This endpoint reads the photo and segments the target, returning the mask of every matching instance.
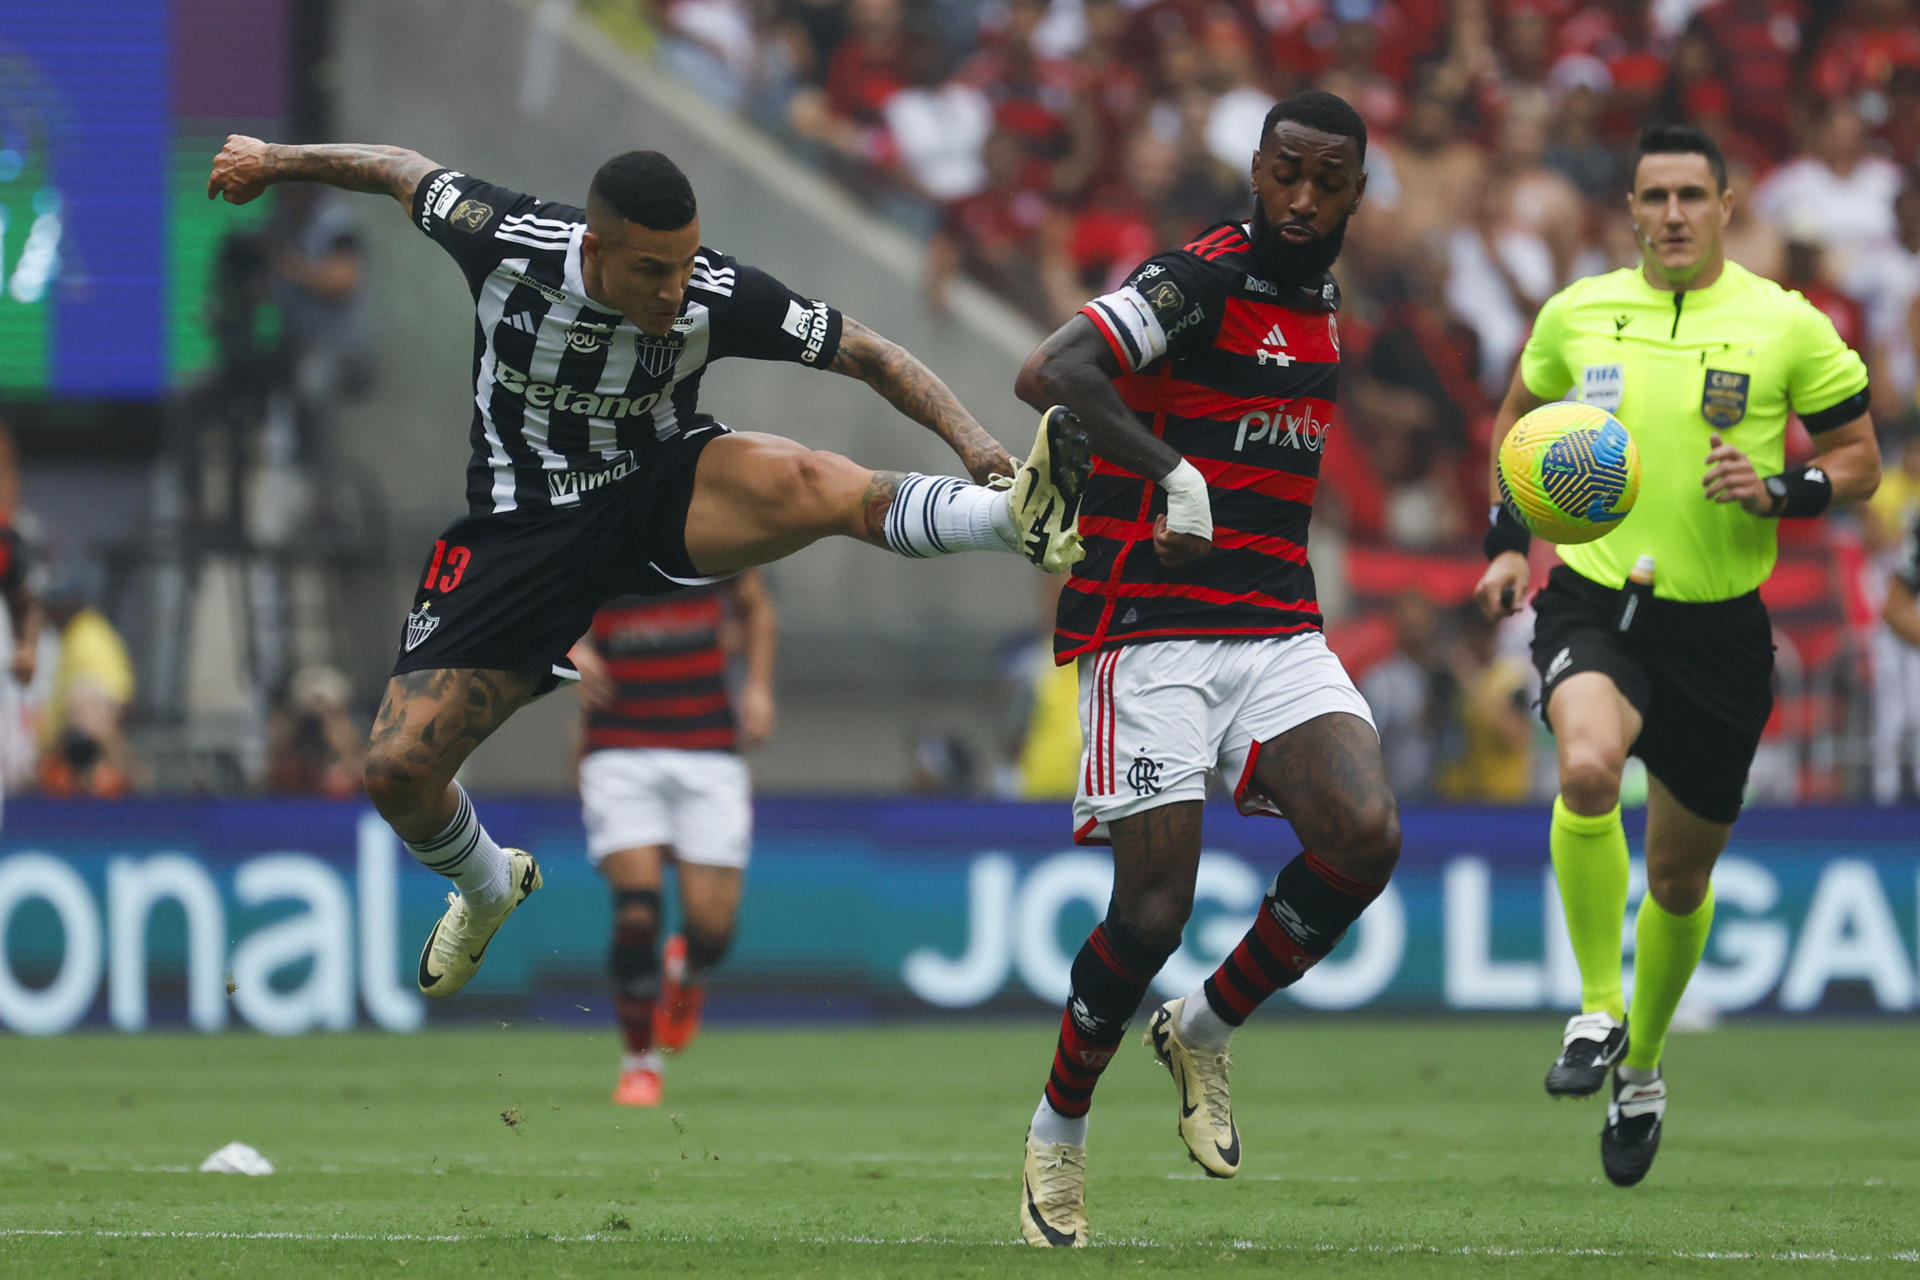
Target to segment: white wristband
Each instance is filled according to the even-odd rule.
[[[1206,481],[1199,471],[1184,457],[1177,466],[1158,482],[1167,494],[1167,518],[1170,531],[1199,537],[1211,541],[1214,532]]]

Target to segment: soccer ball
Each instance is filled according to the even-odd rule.
[[[1640,473],[1637,449],[1627,429],[1603,408],[1575,402],[1559,402],[1539,407],[1518,420],[1499,450],[1497,472],[1502,501],[1536,536],[1561,545],[1590,542],[1610,532],[1631,511],[1638,493]]]

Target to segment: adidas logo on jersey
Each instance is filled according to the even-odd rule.
[[[1265,366],[1270,362],[1281,367],[1289,366],[1295,359],[1286,352],[1287,342],[1279,324],[1275,322],[1262,340],[1262,345],[1257,354],[1257,359],[1260,365]],[[1272,350],[1268,348],[1280,348],[1280,350]]]
[[[529,313],[519,312],[505,318],[503,322],[505,326],[525,333],[537,335],[537,324]]]

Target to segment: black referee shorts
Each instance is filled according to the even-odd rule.
[[[684,533],[698,458],[706,445],[726,432],[720,429],[677,438],[650,454],[646,468],[584,493],[576,505],[464,516],[448,527],[431,548],[401,638],[393,674],[425,669],[495,669],[539,675],[537,694],[551,691],[572,669],[565,656],[605,600],[624,594],[663,595],[702,581],[685,548]]]
[[[1772,708],[1773,647],[1770,621],[1757,591],[1726,601],[1695,603],[1645,599],[1627,632],[1620,631],[1624,592],[1596,583],[1561,564],[1532,602],[1537,615],[1531,655],[1542,676],[1542,717],[1553,688],[1575,672],[1596,671],[1608,676],[1644,719],[1641,735],[1629,748],[1687,809],[1708,821],[1731,824],[1738,817],[1752,761]]]

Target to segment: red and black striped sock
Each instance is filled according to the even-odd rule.
[[[1349,928],[1385,886],[1353,880],[1305,851],[1281,870],[1262,902],[1254,925],[1203,985],[1209,1007],[1227,1024],[1238,1027],[1273,992],[1291,985],[1336,946]]]
[[[1110,916],[1094,929],[1076,956],[1071,969],[1071,991],[1061,1024],[1053,1065],[1045,1090],[1046,1103],[1059,1115],[1072,1118],[1086,1115],[1095,1085],[1117,1049],[1151,981],[1167,957],[1142,942],[1126,925]]]
[[[628,1055],[639,1056],[652,1049],[654,1012],[660,989],[660,964],[658,946],[660,902],[658,893],[650,890],[627,890],[616,893],[617,912],[614,935],[608,958],[615,994],[615,1012]]]

